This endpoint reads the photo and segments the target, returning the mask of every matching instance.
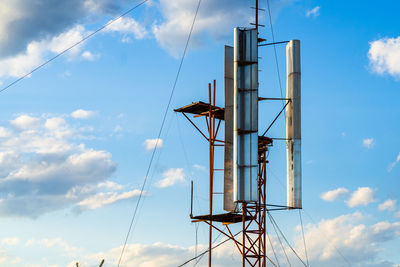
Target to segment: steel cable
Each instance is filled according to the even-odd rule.
[[[168,102],[164,114],[161,125],[159,130],[154,149],[153,149],[149,164],[147,169],[145,178],[142,185],[140,194],[134,210],[133,214],[123,246],[118,262],[118,267],[119,267],[125,250],[126,246],[136,215],[143,193],[148,177],[156,151],[158,146],[158,142],[161,136],[162,130],[163,130],[166,119],[171,102],[175,91],[178,80],[187,51],[187,50],[194,26],[200,6],[202,0],[199,0],[196,10],[195,14],[189,33],[185,46],[183,53],[178,69],[172,88]]]
[[[79,41],[75,43],[71,46],[65,49],[59,53],[33,69],[29,72],[18,78],[9,84],[4,87],[0,90],[0,93],[4,91],[22,80],[54,60],[64,54],[93,36],[107,27],[115,22],[119,19],[125,16],[134,10],[142,5],[149,0],[144,0],[135,6],[131,8],[115,18],[110,21],[93,32],[89,34],[83,38]]]
[[[275,225],[282,236],[289,247],[296,256],[303,264],[303,265],[307,267],[306,263],[304,262],[293,248],[288,241],[283,233],[280,229],[276,222],[270,213],[267,211],[269,217],[272,223],[275,224]]]

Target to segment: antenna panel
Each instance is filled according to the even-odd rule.
[[[287,150],[287,206],[293,208],[302,208],[301,161],[301,82],[300,50],[300,40],[290,40],[286,47],[287,67],[287,98],[291,100],[286,107],[286,128]]]
[[[233,112],[233,200],[236,202],[258,202],[258,38],[257,29],[248,29],[234,28],[234,69]]]
[[[224,74],[225,96],[225,110],[224,114],[225,126],[225,132],[224,155],[224,196],[223,209],[229,212],[234,212],[236,205],[233,200],[233,107],[234,73],[233,69],[234,61],[234,48],[230,46],[225,46],[224,55]]]

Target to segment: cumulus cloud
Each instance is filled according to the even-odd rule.
[[[195,23],[190,42],[191,49],[202,46],[207,39],[211,39],[219,41],[233,42],[233,27],[245,27],[250,26],[250,23],[254,23],[254,13],[249,7],[249,3],[241,0],[220,0],[218,1],[202,1]],[[165,0],[160,0],[159,8],[163,17],[162,21],[153,25],[152,31],[159,45],[168,51],[173,56],[178,58],[186,42],[188,34],[192,24],[198,2],[197,0],[177,0],[173,1]],[[271,2],[272,13],[276,19],[280,9],[286,5],[290,4],[294,0],[279,0]],[[262,13],[259,19],[263,19]]]
[[[390,267],[395,265],[389,261],[383,261],[379,259],[383,246],[397,237],[400,229],[400,222],[393,223],[382,221],[369,225],[363,223],[366,217],[358,211],[354,213],[344,215],[331,219],[324,219],[315,224],[308,224],[305,228],[305,235],[310,266],[321,266],[332,267],[344,265],[349,265],[357,267],[373,266]],[[194,256],[195,247],[186,247],[157,242],[152,244],[128,244],[121,266],[131,266],[168,267],[177,266]],[[241,263],[240,254],[232,241],[228,241],[213,251],[213,265],[220,267],[225,266],[235,266]],[[117,247],[104,252],[97,253],[89,256],[87,261],[95,264],[98,259],[105,258],[112,264],[117,263],[122,247]],[[276,253],[278,258],[284,261],[285,255],[280,248],[280,244],[275,235],[269,236],[276,251],[272,252],[269,243],[267,247],[267,254],[275,261],[273,254]],[[303,243],[300,226],[297,226],[298,234],[294,238],[295,244],[294,248],[301,258],[305,259]],[[301,265],[287,246],[285,248],[293,266]],[[204,252],[208,246],[200,244],[197,252]],[[206,266],[207,262],[199,262],[200,266]],[[342,255],[347,261],[343,260]]]
[[[7,264],[7,266],[11,265],[18,266],[19,263],[20,265],[20,258],[13,256],[9,255],[5,250],[1,249],[0,250],[0,264],[4,266]]]
[[[99,55],[91,53],[93,52],[88,51],[84,51],[82,54],[82,58],[86,59],[84,60],[92,61],[96,60],[99,56]]]
[[[19,238],[15,237],[7,237],[9,238],[5,238],[1,239],[0,243],[3,245],[11,246],[15,246],[19,244]]]
[[[317,6],[309,10],[307,10],[306,15],[308,17],[316,17],[320,15],[319,10],[320,10],[320,6]]]
[[[396,165],[400,162],[400,153],[399,153],[396,158],[396,159],[393,163],[392,162],[388,168],[388,171],[391,172]]]
[[[11,134],[11,130],[10,132],[7,128],[0,126],[0,138],[9,137]]]
[[[193,167],[194,169],[202,171],[206,171],[208,169],[204,166],[199,164],[194,164]]]
[[[38,0],[34,1],[16,0],[3,0],[0,4],[0,58],[10,57],[25,52],[28,45],[34,42],[39,42],[63,34],[78,24],[82,24],[97,15],[111,14],[112,15],[120,11],[124,0],[100,0],[102,1],[86,0],[54,1]]]
[[[218,40],[226,39],[227,37],[232,36],[232,28],[238,26],[248,26],[252,19],[252,13],[248,7],[248,3],[240,0],[221,0],[217,1],[203,1],[198,14],[191,39],[191,47],[201,46],[204,34]],[[160,5],[161,13],[164,18],[162,22],[153,27],[153,33],[159,44],[173,55],[178,56],[182,49],[186,41],[195,13],[198,1],[194,0],[177,0],[175,1],[161,0]]]
[[[157,146],[157,148],[161,148],[163,145],[163,140],[161,139],[157,139],[157,138],[155,139],[146,139],[143,144],[144,147],[147,151],[152,150]]]
[[[331,219],[324,219],[316,224],[310,224],[306,226],[305,237],[307,241],[307,250],[310,261],[310,266],[338,266],[343,264],[347,265],[349,261],[352,266],[393,266],[393,263],[385,263],[378,260],[379,253],[382,251],[382,247],[385,243],[395,239],[398,235],[400,228],[400,222],[391,223],[386,221],[381,221],[369,226],[362,223],[364,216],[358,212],[354,212],[356,213],[344,215]],[[303,241],[300,234],[296,241],[297,250],[301,256],[305,257],[304,252]]]
[[[384,38],[370,42],[370,48],[368,52],[368,57],[373,71],[379,74],[387,73],[396,78],[400,78],[400,37],[395,38]]]
[[[82,249],[72,245],[68,244],[68,242],[63,239],[59,237],[54,237],[50,238],[43,238],[37,239],[33,238],[26,241],[24,246],[27,247],[34,247],[37,249],[42,249],[46,251],[53,250],[53,251],[57,250],[62,252],[66,256],[71,257],[75,257],[77,253],[81,251]],[[53,266],[57,266],[59,265],[55,265]],[[48,265],[50,264],[45,264]]]
[[[355,191],[353,192],[350,198],[347,202],[348,207],[366,206],[371,203],[376,202],[375,195],[375,190],[372,189],[368,187],[360,187]]]
[[[394,211],[396,208],[396,202],[398,201],[391,199],[389,199],[387,200],[378,206],[378,209],[381,211],[387,210],[390,211]]]
[[[171,168],[163,173],[163,179],[162,179],[156,183],[157,186],[163,188],[172,186],[178,183],[183,183],[186,181],[185,178],[184,172],[182,168]]]
[[[59,53],[73,44],[81,40],[86,33],[86,31],[82,25],[78,25],[56,36],[38,41],[33,41],[27,45],[25,50],[15,55],[3,58],[0,58],[0,77],[19,77],[24,75],[39,65],[44,62],[45,58],[52,54]],[[76,57],[81,49],[81,46],[76,46],[67,53],[72,58]]]
[[[349,191],[348,189],[342,187],[334,190],[328,191],[320,195],[323,200],[331,202],[341,197],[348,195]]]
[[[93,23],[97,17],[103,17],[104,14],[114,16],[121,11],[122,7],[126,4],[126,0],[103,0],[99,1],[89,0],[52,1],[40,0],[35,1],[17,0],[5,0],[0,2],[0,77],[19,77],[28,73],[47,59],[53,55],[60,52],[79,41],[88,34],[84,26],[87,23]],[[84,44],[81,44],[70,50],[67,54],[73,58],[78,56]],[[80,55],[83,59],[92,60],[96,58],[90,51],[85,51]],[[139,31],[135,31],[134,37],[140,37]]]
[[[76,119],[87,119],[95,115],[96,113],[94,111],[80,109],[73,111],[71,114],[72,117]]]
[[[397,218],[400,218],[400,211],[397,211],[395,215]]]
[[[148,33],[144,25],[141,24],[134,19],[129,17],[121,17],[116,21],[108,26],[105,30],[107,32],[118,32],[122,34],[126,37],[130,35],[133,35],[135,39],[141,39],[145,38],[148,34]]]
[[[23,115],[19,116],[15,119],[10,121],[11,124],[16,127],[22,130],[28,128],[33,128],[39,125],[40,120],[37,118],[32,117],[28,115]]]
[[[159,267],[175,267],[194,257],[195,253],[195,246],[187,247],[181,246],[158,242],[159,243],[147,244],[128,244],[125,249],[124,257],[121,263],[121,267],[134,266]],[[227,242],[213,250],[213,266],[219,267],[228,266],[237,266],[241,261],[239,254],[236,250],[237,249],[232,242]],[[109,259],[110,264],[117,264],[122,247],[117,247],[105,252],[97,253],[89,256],[90,261],[94,264],[101,258]],[[198,251],[202,252],[206,250],[208,246],[199,244],[198,247]],[[201,261],[198,266],[206,266]]]
[[[77,19],[85,12],[80,0],[74,0],[60,3],[49,1],[43,1],[3,0],[0,5],[1,14],[0,18],[0,57],[14,55],[24,51],[28,44],[39,39],[45,38],[50,35],[55,36],[65,31],[67,27],[77,22]]]
[[[90,210],[95,209],[117,202],[117,201],[129,199],[140,195],[140,190],[131,190],[133,191],[123,192],[122,193],[116,192],[101,192],[84,199],[77,204],[80,210]]]
[[[80,210],[93,209],[136,196],[135,190],[129,189],[108,180],[117,168],[109,152],[90,148],[79,142],[80,131],[70,126],[64,118],[68,115],[57,116],[45,116],[37,117],[23,114],[10,121],[10,127],[4,127],[3,131],[12,134],[4,134],[0,141],[0,216],[25,216],[34,218],[48,212],[70,207],[75,207]]]
[[[363,139],[362,143],[364,147],[368,148],[372,148],[373,147],[375,143],[374,142],[374,138],[365,138],[367,139]]]

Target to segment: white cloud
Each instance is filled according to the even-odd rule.
[[[195,164],[194,163],[193,168],[201,171],[205,171],[208,169],[204,166],[199,164]]]
[[[378,209],[381,211],[387,210],[390,211],[394,211],[396,208],[396,200],[390,199],[387,200],[383,203],[378,206]]]
[[[121,185],[111,181],[104,181],[106,182],[99,183],[97,186],[100,188],[104,188],[112,190],[122,190],[124,187]]]
[[[351,214],[344,215],[331,219],[324,219],[316,224],[308,224],[305,228],[305,235],[310,266],[334,267],[349,264],[342,259],[341,254],[350,262],[351,266],[360,267],[391,267],[395,264],[389,265],[389,261],[381,261],[380,256],[383,246],[397,237],[400,226],[400,222],[390,223],[383,220],[372,225],[364,225],[363,220],[367,217],[358,212]],[[177,266],[194,257],[195,246],[186,247],[157,242],[152,244],[127,244],[121,266],[171,267]],[[233,242],[229,241],[213,250],[213,266],[221,267],[226,266],[236,266],[241,263],[240,254]],[[87,261],[94,265],[99,259],[106,258],[111,265],[118,263],[119,258],[122,247],[117,247],[104,252],[89,255]],[[303,241],[301,237],[301,229],[299,225],[298,233],[295,237],[295,249],[302,259],[305,259]],[[285,256],[281,250],[276,236],[270,235],[271,240],[278,258],[282,259],[281,266],[285,265]],[[293,266],[301,266],[299,262],[285,245]],[[198,246],[198,253],[205,251],[208,246],[202,244]],[[275,261],[273,254],[268,243],[267,248],[267,254]],[[203,259],[198,266],[206,266],[207,262]]]
[[[48,42],[44,41],[41,42],[42,46],[44,44],[46,48],[52,52],[57,54],[62,52],[66,49],[74,45],[83,39],[86,34],[87,36],[87,32],[84,27],[85,26],[79,25],[76,26],[64,32],[59,35],[54,37],[49,41]],[[73,55],[77,55],[80,50],[81,50],[82,46],[83,45],[77,45],[67,52]]]
[[[95,115],[96,113],[94,111],[79,109],[74,111],[71,114],[72,117],[76,119],[86,119],[91,117]]]
[[[400,210],[396,212],[395,216],[398,218],[400,218]]]
[[[208,35],[214,39],[222,40],[232,36],[232,28],[238,26],[249,26],[249,22],[253,21],[253,13],[249,10],[248,5],[245,1],[237,0],[220,0],[218,1],[203,1],[200,8],[193,31],[191,39],[191,47],[199,47],[204,41],[204,35]],[[177,0],[173,1],[165,0],[161,0],[160,3],[162,16],[165,17],[163,21],[153,27],[153,33],[160,46],[166,49],[175,57],[179,56],[185,43],[194,17],[198,1],[196,0]]]
[[[23,115],[19,116],[15,119],[10,121],[11,124],[16,127],[22,130],[28,128],[34,128],[38,126],[40,121],[38,118],[35,118],[28,115]]]
[[[3,245],[11,246],[15,246],[19,244],[19,238],[15,237],[8,237],[10,238],[5,238],[1,239],[1,242],[0,243]]]
[[[48,160],[36,161],[31,161],[21,165],[20,168],[13,171],[7,177],[3,178],[3,182],[12,182],[20,180],[36,182],[47,181],[57,179],[61,181],[66,178],[70,182],[78,184],[91,182],[104,179],[115,169],[115,163],[112,162],[110,153],[103,151],[99,151],[91,149],[84,149],[82,150],[74,152],[72,154],[62,157],[62,160],[52,161]]]
[[[195,253],[195,246],[186,247],[158,242],[151,244],[127,244],[122,262],[121,263],[121,267],[135,266],[158,267],[175,267],[194,257]],[[217,267],[232,266],[237,266],[241,261],[237,249],[232,242],[227,242],[213,250],[213,266]],[[103,258],[108,259],[109,264],[113,265],[118,263],[119,256],[122,248],[118,247],[105,252],[97,253],[89,256],[89,261],[94,264],[98,264],[98,260]],[[198,247],[198,253],[202,252],[206,250],[208,246],[200,244]],[[196,266],[206,266],[207,264],[204,259]]]
[[[355,191],[353,192],[350,198],[347,202],[348,207],[366,206],[372,202],[376,202],[375,195],[375,190],[372,189],[368,187],[360,187]]]
[[[368,52],[368,57],[373,71],[379,74],[387,73],[396,78],[400,78],[400,37],[395,38],[385,38],[370,42],[370,48]]]
[[[163,173],[163,177],[165,177],[156,183],[156,185],[159,187],[163,188],[172,186],[176,184],[177,183],[183,183],[186,181],[185,178],[184,172],[182,168],[171,168]]]
[[[393,223],[382,221],[370,226],[360,223],[365,218],[360,212],[354,212],[356,213],[344,215],[331,219],[323,219],[317,224],[307,224],[305,232],[305,238],[307,242],[307,250],[310,261],[310,266],[335,266],[348,265],[348,261],[353,266],[395,266],[387,264],[379,265],[379,254],[382,250],[381,246],[397,237],[400,229],[400,222]],[[305,258],[304,252],[303,241],[300,233],[296,241],[296,247],[301,257]]]
[[[69,256],[75,256],[76,252],[80,251],[81,249],[77,247],[72,246],[66,242],[66,241],[59,237],[55,237],[57,238],[49,238],[31,239],[26,241],[25,243],[25,247],[29,247],[34,246],[37,248],[39,247],[41,248],[45,248],[46,250],[53,249],[61,249],[61,251],[65,252]]]
[[[99,56],[99,55],[91,53],[90,51],[84,51],[81,56],[82,56],[82,58],[86,59],[84,60],[92,61],[96,60]]]
[[[109,179],[116,169],[116,165],[112,160],[110,152],[88,148],[81,142],[85,137],[81,135],[80,128],[75,128],[66,121],[68,114],[63,114],[57,117],[48,115],[43,115],[39,117],[29,116],[23,114],[10,121],[10,127],[3,127],[2,132],[6,133],[0,140],[0,216],[22,216],[35,218],[45,213],[66,208],[71,208],[77,210],[93,209],[135,196],[136,191],[110,181]]]
[[[32,1],[10,0],[2,0],[0,3],[0,58],[12,57],[25,51],[28,45],[34,42],[40,42],[46,39],[50,39],[61,34],[66,32],[79,22],[81,23],[92,22],[96,16],[107,14],[115,16],[121,9],[126,0],[82,0],[54,1],[38,0]]]
[[[12,265],[14,266],[18,266],[19,263],[20,265],[20,258],[7,254],[7,252],[1,249],[0,250],[0,265],[3,266],[8,266]]]
[[[140,190],[134,190],[120,193],[116,192],[101,192],[84,199],[77,204],[80,210],[88,210],[97,209],[106,205],[108,205],[116,202],[121,200],[125,200],[131,198],[136,197],[140,195]]]
[[[147,151],[152,150],[157,146],[157,148],[159,148],[163,147],[163,140],[161,139],[157,139],[158,138],[154,139],[148,139],[144,141],[143,145],[144,147]]]
[[[119,133],[123,131],[123,129],[121,125],[116,125],[114,128],[113,132],[115,133]]]
[[[146,28],[134,19],[129,17],[121,17],[113,23],[108,26],[105,30],[105,32],[118,32],[125,35],[124,38],[127,38],[128,33],[129,34],[133,35],[136,39],[141,39],[145,38],[148,34]]]
[[[0,125],[0,138],[9,137],[11,135],[11,131],[10,131],[4,127],[1,127]]]
[[[66,122],[64,118],[56,117],[52,117],[54,118],[50,118],[45,121],[45,127],[50,130],[56,130],[60,128],[65,126],[66,124]]]
[[[26,49],[15,55],[0,59],[0,77],[20,77],[26,74],[45,61],[48,56],[52,54],[59,53],[73,44],[81,40],[86,33],[86,31],[82,25],[78,25],[50,39],[44,39],[40,41],[33,41],[27,44]],[[81,46],[76,46],[67,53],[71,57],[75,57],[81,49]]]
[[[374,142],[374,138],[366,138],[368,139],[363,139],[362,143],[364,147],[368,148],[372,148],[375,144]]]
[[[391,172],[396,165],[400,162],[400,153],[399,153],[396,158],[396,159],[393,163],[392,162],[388,168],[388,171]]]
[[[349,190],[345,188],[341,187],[334,190],[328,191],[320,195],[323,200],[331,202],[341,197],[345,196],[349,194]]]
[[[320,6],[317,6],[312,9],[310,10],[307,10],[306,15],[308,17],[316,17],[320,15],[319,10],[320,10]]]
[[[32,1],[10,0],[2,0],[0,3],[0,77],[20,77],[28,73],[33,69],[55,54],[60,52],[79,41],[88,34],[83,25],[88,22],[93,24],[95,17],[101,17],[105,14],[114,16],[121,11],[125,0],[103,0],[99,1],[89,0],[52,1],[40,0]],[[75,47],[68,52],[67,51],[68,59],[77,57],[84,44]],[[82,55],[88,59],[87,54]],[[80,25],[76,25],[79,21]]]

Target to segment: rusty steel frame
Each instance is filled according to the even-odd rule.
[[[193,116],[195,117],[205,117],[208,134],[208,138],[184,112],[183,114],[208,142],[209,144],[209,220],[194,220],[197,222],[202,221],[209,225],[208,266],[212,267],[212,233],[214,229],[233,241],[238,250],[242,256],[242,266],[251,266],[266,267],[266,262],[267,258],[274,266],[275,264],[266,256],[266,213],[267,209],[266,198],[266,167],[268,162],[266,158],[268,146],[258,147],[258,202],[250,203],[242,203],[242,241],[234,236],[229,228],[229,223],[221,223],[227,228],[229,235],[213,224],[212,216],[213,214],[213,200],[214,172],[220,170],[214,168],[215,146],[224,146],[224,141],[216,139],[221,121],[219,118],[217,128],[215,128],[215,112],[217,108],[215,104],[216,96],[216,80],[213,80],[213,84],[208,83],[208,95],[209,111]],[[255,0],[255,21],[254,25],[257,30],[259,26],[264,26],[258,24],[259,14],[259,9],[258,0]]]
[[[229,227],[229,223],[221,223],[229,233],[226,233],[213,223],[212,216],[213,216],[214,172],[222,169],[214,169],[215,146],[224,146],[224,141],[216,139],[220,128],[221,121],[219,118],[216,126],[215,110],[217,110],[216,105],[216,80],[208,84],[208,96],[209,110],[205,114],[194,116],[197,117],[203,116],[205,118],[208,137],[184,112],[183,114],[201,135],[206,139],[209,144],[209,208],[210,220],[195,220],[205,222],[209,227],[209,241],[208,266],[212,267],[212,242],[213,230],[217,231],[234,242],[242,257],[242,266],[252,266],[265,267],[267,259],[272,262],[266,255],[266,212],[267,208],[266,199],[266,167],[267,163],[266,156],[267,146],[263,147],[259,147],[258,174],[258,187],[259,201],[254,203],[242,203],[242,237],[240,239],[232,233]]]
[[[221,144],[216,144],[216,142],[224,143],[222,142],[224,141],[216,139],[216,137],[218,134],[221,121],[222,120],[218,120],[217,128],[215,122],[215,111],[217,110],[215,105],[216,99],[216,80],[214,80],[212,85],[210,82],[208,85],[208,95],[209,111],[204,114],[194,116],[197,117],[203,116],[206,122],[208,134],[208,138],[203,132],[184,112],[183,114],[189,121],[200,133],[209,143],[209,208],[210,220],[205,221],[209,226],[209,247],[208,260],[209,266],[211,266],[212,260],[212,231],[215,227],[212,222],[213,208],[213,199],[214,191],[213,193],[214,179],[214,171],[216,170],[214,167],[214,154],[215,146],[224,146]]]
[[[266,253],[266,186],[266,167],[267,163],[266,156],[267,147],[259,148],[258,175],[258,187],[259,201],[254,203],[242,203],[242,256],[242,263],[243,267],[247,264],[250,266],[254,266],[265,267],[267,258]],[[245,221],[246,216],[248,216],[252,219]]]

